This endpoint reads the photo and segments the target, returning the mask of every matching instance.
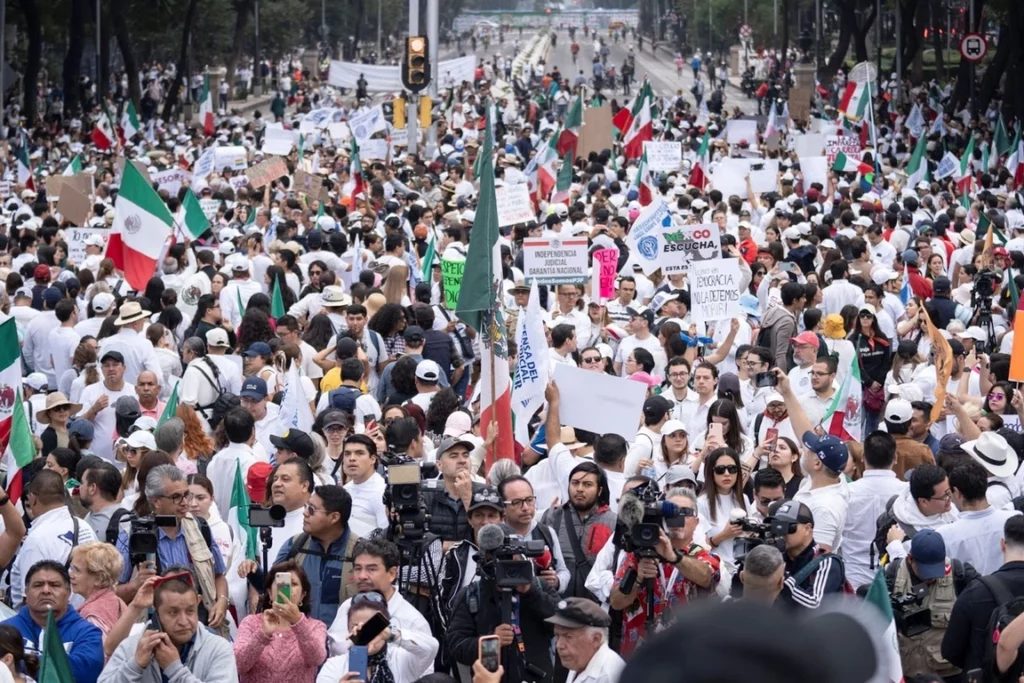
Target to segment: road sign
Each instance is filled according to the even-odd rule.
[[[973,62],[979,62],[984,58],[987,52],[987,44],[983,35],[979,33],[967,33],[963,37],[960,43],[960,52],[963,58]]]
[[[740,27],[739,31],[739,35],[742,40],[746,41],[750,39],[752,33],[751,28],[745,24]]]

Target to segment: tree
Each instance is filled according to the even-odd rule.
[[[140,108],[141,96],[141,90],[139,79],[134,75],[138,73],[138,65],[136,59],[132,40],[127,23],[127,17],[129,10],[129,0],[110,0],[110,15],[113,20],[115,36],[122,56],[126,73],[130,74],[128,81],[128,90],[129,97],[135,105],[137,110]]]
[[[175,77],[165,99],[164,109],[162,118],[169,121],[178,101],[183,79],[186,75],[188,52],[192,28],[199,0],[188,0],[182,31],[181,46]]]
[[[84,43],[84,26],[87,20],[87,0],[71,0],[71,10],[69,14],[68,31],[68,46],[63,68],[63,84],[65,113],[71,115],[78,115],[81,109],[80,86],[79,81]]]
[[[28,41],[28,46],[23,78],[23,111],[27,125],[33,125],[36,119],[38,106],[38,79],[41,65],[42,43],[42,26],[38,6],[36,0],[20,0],[20,5],[25,18]]]

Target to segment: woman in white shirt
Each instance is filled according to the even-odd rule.
[[[737,452],[742,460],[747,461],[753,453],[754,449],[753,441],[745,434],[735,403],[727,399],[718,399],[712,403],[708,410],[707,421],[707,429],[693,440],[693,448],[698,454],[698,459],[704,459],[717,448],[726,446]],[[717,433],[718,427],[712,427],[713,423],[721,426],[721,438]],[[703,469],[698,474],[698,479],[703,481]]]
[[[743,493],[743,479],[740,458],[733,448],[723,447],[714,450],[706,458],[704,464],[705,490],[698,499],[697,504],[699,514],[706,527],[708,540],[713,552],[719,556],[722,561],[729,564],[731,571],[734,567],[734,539],[742,534],[742,526],[730,522],[733,510],[740,509],[746,517],[748,505]]]

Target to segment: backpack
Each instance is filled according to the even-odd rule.
[[[799,586],[811,576],[818,568],[821,563],[827,558],[831,558],[838,563],[841,572],[842,580],[842,585],[841,592],[848,595],[855,595],[856,592],[846,577],[845,569],[845,565],[841,556],[826,552],[821,552],[809,562],[799,571],[791,577],[794,583]]]
[[[996,649],[1002,631],[1018,616],[1024,612],[1024,596],[1014,596],[1005,585],[1000,578],[994,575],[987,575],[978,579],[989,592],[997,605],[990,616],[984,640],[985,648],[983,659],[983,670],[985,674],[984,681],[994,681]],[[1014,668],[1019,668],[1019,661],[1014,663]]]
[[[363,394],[360,390],[353,387],[342,386],[329,392],[328,397],[328,404],[332,407],[343,411],[352,414],[355,410],[357,399]]]
[[[220,370],[217,366],[208,356],[203,356],[206,366],[212,371],[212,377],[208,374],[200,367],[196,364],[195,368],[218,394],[217,398],[213,402],[203,406],[196,405],[195,411],[203,416],[210,425],[212,431],[215,427],[211,411],[215,406],[225,392],[221,382]]]
[[[876,519],[876,532],[869,549],[870,560],[869,568],[873,570],[882,564],[882,559],[886,554],[886,548],[888,544],[887,535],[892,526],[899,525],[906,535],[908,541],[916,534],[917,528],[901,523],[896,517],[892,510],[895,501],[899,494],[895,494],[887,501],[884,512]]]
[[[211,416],[208,420],[211,430],[214,430],[220,423],[229,411],[241,405],[240,399],[236,394],[225,391],[220,394],[216,400],[211,406]]]
[[[763,326],[759,329],[755,345],[757,347],[764,348],[772,350],[772,335],[774,324],[770,326]]]
[[[1012,498],[1011,503],[1014,510],[1024,512],[1024,495],[1023,495]],[[1009,491],[1007,484],[1002,481],[989,479],[986,488],[990,488],[994,486],[1001,486]]]

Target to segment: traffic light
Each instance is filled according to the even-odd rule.
[[[417,93],[426,88],[430,80],[430,69],[428,51],[428,42],[426,36],[411,36],[406,38],[405,58],[402,69],[402,83],[410,91]]]
[[[406,127],[406,103],[404,98],[400,97],[396,97],[393,101],[392,105],[393,113],[393,124],[394,128],[401,129]]]
[[[419,126],[424,129],[429,128],[432,124],[432,102],[430,96],[421,96],[419,102]]]

